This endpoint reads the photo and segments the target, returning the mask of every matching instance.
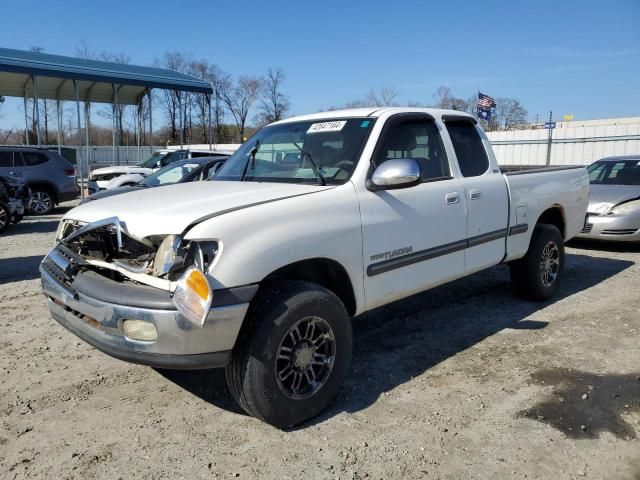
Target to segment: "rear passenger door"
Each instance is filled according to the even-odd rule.
[[[467,203],[467,248],[465,252],[465,273],[469,274],[500,263],[505,255],[508,220],[509,199],[506,182],[495,161],[491,162],[488,153],[491,147],[485,135],[481,134],[473,119],[464,117],[456,117],[452,120],[444,119],[447,131],[451,140],[462,177],[461,179]]]

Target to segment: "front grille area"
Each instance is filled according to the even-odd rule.
[[[591,233],[591,232],[593,228],[593,224],[591,223],[587,223],[581,233]]]
[[[605,230],[602,230],[601,234],[614,235],[628,235],[635,234],[637,230],[635,229],[609,229]]]

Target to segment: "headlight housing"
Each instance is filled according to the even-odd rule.
[[[173,297],[173,301],[180,313],[197,326],[203,327],[211,306],[213,294],[210,286],[205,274],[199,269],[195,267],[189,267],[184,273],[178,281]]]
[[[611,214],[620,215],[625,215],[640,211],[640,199],[620,204],[612,208],[610,212]]]
[[[218,243],[215,241],[206,241],[184,240],[180,235],[167,235],[160,244],[156,252],[153,267],[153,275],[159,277],[166,277],[170,280],[174,280],[185,271],[189,266],[197,266],[201,271],[206,272],[218,252]]]
[[[173,266],[178,262],[176,262],[178,255],[178,250],[180,246],[181,238],[176,235],[167,235],[160,244],[155,256],[153,268],[153,275],[159,277],[169,272]]]

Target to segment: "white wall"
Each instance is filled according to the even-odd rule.
[[[623,118],[583,121],[557,122],[554,130],[551,151],[551,165],[587,165],[603,157],[617,155],[640,154],[640,117]],[[486,132],[493,146],[499,163],[503,165],[542,165],[546,164],[548,131],[542,128],[523,130]]]

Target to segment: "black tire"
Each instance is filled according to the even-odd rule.
[[[0,233],[5,231],[8,227],[11,222],[11,219],[9,210],[8,206],[3,203],[0,202]]]
[[[33,187],[27,204],[27,208],[30,214],[35,215],[47,215],[52,211],[55,206],[55,197],[49,189],[40,187]]]
[[[349,368],[352,346],[352,334],[349,316],[343,304],[335,294],[316,284],[298,281],[286,281],[280,285],[262,290],[252,304],[226,370],[227,383],[234,399],[246,412],[278,428],[293,427],[315,416],[325,409],[336,396]],[[291,331],[295,327],[312,330],[312,339],[316,328],[324,337],[312,342],[302,339],[300,332],[296,335]],[[295,389],[289,384],[291,375],[304,377],[300,382],[305,384],[305,388]],[[287,358],[282,357],[283,349],[291,350]],[[329,354],[319,353],[320,349],[324,352],[333,352],[332,359],[329,364]],[[307,370],[300,370],[304,365],[303,357],[308,361]],[[292,342],[293,348],[286,347],[285,342]],[[309,381],[310,376],[318,382]],[[294,343],[297,335],[299,343]]]
[[[513,262],[510,265],[512,285],[516,294],[524,298],[535,300],[547,300],[555,294],[560,284],[564,270],[565,258],[564,243],[562,235],[556,226],[547,224],[538,224],[534,230],[528,252],[523,258]]]

